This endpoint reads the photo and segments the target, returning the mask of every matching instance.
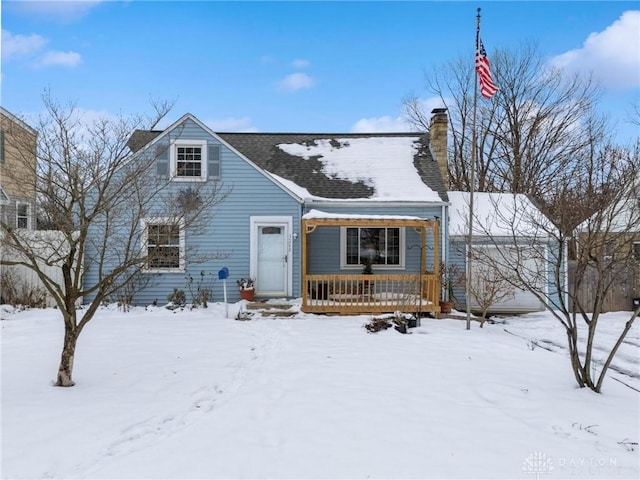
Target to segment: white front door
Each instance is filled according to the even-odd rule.
[[[291,249],[290,233],[291,229],[291,217],[252,217],[252,245],[251,254],[252,276],[256,282],[256,294],[263,296],[286,296],[290,295]]]

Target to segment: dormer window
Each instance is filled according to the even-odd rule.
[[[204,181],[207,177],[207,142],[198,140],[177,140],[171,146],[170,154],[171,168],[171,176],[174,180],[195,181]]]

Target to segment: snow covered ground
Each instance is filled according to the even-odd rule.
[[[112,305],[101,309],[79,338],[74,375],[75,388],[52,388],[62,342],[62,321],[55,309],[1,312],[2,355],[2,478],[128,479],[265,478],[444,478],[639,478],[640,323],[634,326],[600,395],[575,386],[564,349],[564,332],[546,313],[500,318],[498,323],[466,331],[463,319],[426,319],[407,336],[391,329],[371,335],[362,327],[371,317],[328,317],[299,314],[286,320],[261,317],[241,322],[233,319],[241,304],[231,305],[228,319],[219,303],[206,309],[171,312],[160,307],[136,308],[125,314]],[[604,315],[599,340],[606,349],[631,313],[625,312]]]

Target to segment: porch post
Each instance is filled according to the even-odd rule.
[[[301,227],[301,273],[302,305],[303,307],[307,305],[308,298],[307,297],[307,278],[306,280],[307,272],[307,220],[302,219]]]
[[[421,260],[420,275],[422,276],[426,270],[426,263],[427,259],[426,252],[426,228],[427,224],[425,223],[426,224],[422,226],[421,231]]]
[[[440,259],[439,239],[440,241],[439,226],[440,224],[438,220],[435,220],[433,223],[434,259],[434,271],[436,275],[439,275]]]
[[[434,262],[435,284],[433,294],[433,298],[435,301],[439,301],[441,292],[440,275],[440,250],[439,245],[440,235],[439,231],[440,221],[436,219],[433,223],[433,237],[434,247]]]

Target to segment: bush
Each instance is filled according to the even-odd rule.
[[[166,308],[173,309],[180,308],[186,306],[186,295],[184,291],[180,289],[174,288],[173,292],[168,295],[167,299],[171,304]]]
[[[391,321],[387,318],[377,317],[373,317],[368,323],[363,326],[370,333],[376,333],[382,330],[385,330],[391,327],[392,325]]]
[[[0,293],[0,302],[9,304],[15,307],[23,306],[33,308],[42,308],[46,307],[46,290],[19,278],[15,271],[10,269],[4,269],[0,277],[1,292]]]
[[[189,272],[186,277],[187,283],[187,288],[191,296],[193,309],[201,306],[204,308],[208,308],[208,303],[212,297],[213,281],[211,275],[207,276],[204,271],[201,271],[199,280],[195,283],[193,277]]]

